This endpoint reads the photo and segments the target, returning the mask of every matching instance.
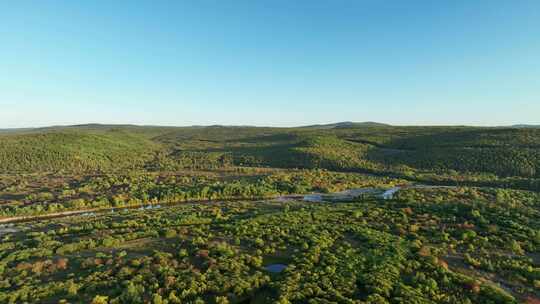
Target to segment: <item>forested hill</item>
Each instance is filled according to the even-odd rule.
[[[75,172],[88,172],[132,169],[141,167],[152,158],[155,152],[159,149],[159,145],[139,135],[122,131],[94,132],[78,130],[74,131],[65,130],[61,131],[53,131],[18,134],[12,134],[0,135],[0,169],[1,173],[48,172],[56,171]]]
[[[356,124],[352,123],[295,128],[232,127],[224,126],[198,127],[172,127],[117,125],[88,125],[17,130],[0,133],[0,173],[24,172],[109,172],[135,169],[154,170],[207,169],[229,166],[252,166],[298,168],[324,168],[338,171],[381,172],[398,172],[402,174],[413,174],[421,172],[431,172],[443,174],[489,174],[500,177],[516,176],[526,178],[540,178],[540,129],[534,128],[415,127],[400,127],[377,124]]]

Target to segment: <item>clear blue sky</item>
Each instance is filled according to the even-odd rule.
[[[540,0],[439,1],[334,0],[158,1],[17,1],[0,1],[0,127],[18,127],[97,122],[173,125],[218,124],[288,126],[343,121],[377,121],[395,124],[439,124],[500,125],[518,123],[540,123]]]

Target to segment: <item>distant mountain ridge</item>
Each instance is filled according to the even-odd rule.
[[[304,126],[299,127],[302,128],[324,129],[344,128],[348,128],[367,127],[389,127],[392,125],[387,124],[369,121],[365,122],[358,122],[344,121],[346,122],[341,122],[326,124],[319,124]]]
[[[517,125],[513,125],[510,127],[515,128],[540,128],[540,125],[523,124],[515,124]]]
[[[165,129],[186,128],[274,128],[281,128],[292,129],[296,128],[303,129],[335,129],[373,127],[394,127],[394,125],[370,121],[360,122],[344,121],[334,123],[309,125],[293,127],[276,127],[245,125],[224,125],[220,124],[204,125],[175,126],[169,125],[166,126],[162,125],[124,124],[110,124],[92,123],[68,125],[55,125],[40,127],[3,128],[0,128],[0,133],[30,132],[35,131],[42,131],[74,129],[95,130],[118,129],[116,128],[125,129],[161,128]],[[508,125],[492,126],[495,128],[540,128],[540,124],[516,124],[512,125]],[[472,125],[461,125],[459,127],[475,127]],[[456,125],[449,125],[446,127],[457,127]],[[429,127],[429,125],[419,125],[417,126]]]
[[[16,128],[0,128],[0,134],[23,132],[75,130],[93,130],[97,131],[101,130],[122,129],[129,129],[133,130],[142,129],[178,129],[176,128],[197,129],[236,128],[251,128],[292,129],[296,128],[301,129],[338,129],[353,128],[376,127],[391,127],[392,125],[370,121],[362,122],[358,122],[344,121],[346,122],[341,122],[325,124],[318,124],[294,127],[273,127],[263,126],[241,125],[220,125],[222,124],[204,125],[176,126],[144,125],[130,124],[108,124],[92,123],[69,125],[55,125],[40,127]]]

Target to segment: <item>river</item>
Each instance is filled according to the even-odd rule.
[[[232,198],[229,200],[276,201],[284,202],[288,201],[301,200],[308,202],[342,201],[353,200],[362,196],[370,196],[385,199],[392,199],[397,192],[402,189],[419,188],[417,189],[444,188],[455,188],[455,186],[442,186],[421,185],[397,186],[386,189],[375,188],[371,187],[359,188],[354,188],[334,193],[321,193],[299,194],[281,195],[276,197],[264,198]],[[116,207],[66,211],[32,216],[20,216],[4,218],[0,219],[0,224],[5,224],[9,223],[30,221],[79,215],[80,216],[93,216],[97,213],[113,212],[123,210],[131,209],[146,210],[173,206],[180,203],[172,203],[165,205],[125,206],[120,208]],[[227,199],[222,199],[213,201],[208,200],[202,201],[187,201],[181,203],[206,203],[223,201]]]

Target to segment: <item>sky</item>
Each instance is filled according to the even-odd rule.
[[[293,126],[344,121],[374,121],[400,125],[479,125],[540,124],[540,0],[500,1],[496,0],[408,1],[372,0],[271,0],[86,1],[0,1],[0,128],[25,127],[90,123],[127,123],[151,125],[232,125]]]

